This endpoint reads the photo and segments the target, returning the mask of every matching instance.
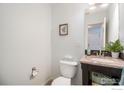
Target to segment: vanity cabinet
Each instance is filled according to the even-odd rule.
[[[114,61],[110,62],[108,60],[108,63],[104,62],[106,63],[102,62],[101,63],[99,62],[93,62],[92,59],[93,58],[95,57],[87,57],[89,58],[85,58],[81,59],[81,63],[82,75],[82,85],[92,85],[92,78],[91,73],[94,72],[102,73],[103,74],[113,78],[118,78],[120,81],[122,69],[124,66],[124,61],[120,59],[112,59],[112,58],[110,59]]]
[[[82,74],[82,85],[92,85],[92,81],[91,76],[92,78],[91,74],[92,72],[96,72],[101,73],[103,74],[111,77],[120,79],[121,77],[121,73],[122,69],[109,67],[99,66],[93,65],[82,63],[81,62]]]

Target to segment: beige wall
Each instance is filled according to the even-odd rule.
[[[0,4],[0,85],[3,84],[8,84],[6,85],[15,84],[26,84],[38,84],[40,85],[46,83],[49,78],[51,75],[51,26],[51,8],[49,4]],[[31,68],[35,66],[39,71],[37,76],[35,79],[31,80],[30,81]]]
[[[52,7],[52,69],[53,67],[52,72],[54,78],[60,75],[59,70],[59,61],[66,55],[71,55],[73,57],[78,59],[78,63],[80,59],[84,54],[84,11],[87,4],[54,4]],[[68,31],[69,35],[65,36],[59,36],[59,24],[63,24],[64,23],[68,23]],[[74,79],[72,83],[75,84],[80,84],[82,83],[81,80],[82,77],[80,64],[79,62],[79,67],[77,75]]]
[[[109,8],[108,15],[109,16],[108,20],[109,18],[108,23],[108,41],[111,42],[109,41],[114,41],[118,39],[119,37],[119,13],[118,4],[111,4]]]
[[[119,27],[120,25],[119,30],[119,37],[122,44],[124,45],[124,4],[119,4]],[[123,52],[124,54],[124,51]]]

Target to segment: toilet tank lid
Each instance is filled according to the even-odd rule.
[[[63,64],[71,65],[76,66],[78,65],[78,62],[74,61],[62,60],[60,60],[60,63]]]

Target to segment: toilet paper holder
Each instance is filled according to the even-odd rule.
[[[30,80],[35,78],[37,75],[39,71],[38,70],[36,67],[32,67],[32,71],[30,76]]]

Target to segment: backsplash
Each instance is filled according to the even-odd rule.
[[[104,56],[111,56],[111,53],[107,51],[103,50],[101,50],[101,54],[104,53]],[[91,50],[91,55],[97,55],[97,52],[99,55],[100,51],[98,50]],[[85,55],[87,55],[87,50],[85,48]]]
[[[106,56],[111,56],[111,52],[110,52],[103,50],[100,52],[105,54],[103,55]],[[99,50],[91,50],[91,55],[98,55],[96,53],[100,54],[98,53],[100,53]],[[124,61],[124,53],[120,53],[119,58],[123,59]],[[85,55],[87,55],[87,50],[85,48]]]

